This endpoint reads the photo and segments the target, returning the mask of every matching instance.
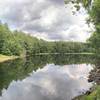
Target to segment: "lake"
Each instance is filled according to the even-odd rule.
[[[88,82],[90,73],[97,65],[98,59],[97,59],[91,55],[92,56],[86,55],[44,55],[38,56],[40,55],[37,56],[29,57],[21,59],[17,59],[12,61],[8,61],[3,63],[0,63],[0,100],[71,100],[75,97],[83,94],[90,90],[90,88],[92,88],[94,81]]]

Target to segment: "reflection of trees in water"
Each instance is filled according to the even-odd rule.
[[[46,64],[53,63],[56,65],[60,65],[75,64],[80,64],[84,63],[89,64],[91,63],[94,64],[96,59],[92,56],[84,55],[44,55],[46,56],[41,55],[41,56],[28,57],[24,59],[19,59],[11,61],[6,62],[4,63],[0,63],[0,92],[3,88],[7,88],[9,84],[12,80],[16,80],[20,79],[20,80],[24,78],[30,74],[28,73],[31,73],[34,69],[35,71],[39,68],[41,68],[45,66]]]

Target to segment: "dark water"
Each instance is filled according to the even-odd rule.
[[[0,100],[71,100],[71,99],[84,93],[89,90],[92,86],[94,84],[88,82],[88,78],[89,74],[93,68],[96,64],[97,59],[95,59],[95,57],[84,55],[85,56],[75,55],[54,55],[50,56],[35,56],[30,58],[22,59],[18,59],[13,61],[9,61],[4,63],[0,63],[0,91],[1,97],[0,95]]]

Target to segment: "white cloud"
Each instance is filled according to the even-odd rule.
[[[0,96],[0,100],[33,100],[71,100],[73,96],[74,97],[78,95],[80,95],[87,90],[92,86],[92,83],[88,83],[87,78],[88,75],[92,68],[91,65],[82,64],[78,65],[71,65],[59,66],[52,64],[48,64],[50,65],[46,65],[43,69],[40,69],[33,73],[29,76],[21,81],[12,81],[7,90],[3,90],[2,96]]]
[[[64,0],[34,0],[36,1],[30,0],[1,0],[0,3],[0,14],[1,18],[0,19],[8,23],[11,27],[16,28],[20,30],[23,30],[31,33],[35,36],[37,36],[40,38],[42,38],[48,40],[68,40],[81,41],[85,41],[90,35],[91,34],[87,32],[89,29],[86,24],[85,21],[86,15],[83,9],[82,9],[80,13],[77,13],[77,14],[73,16],[72,14],[71,5],[68,5],[67,9],[66,7],[65,9]],[[73,36],[73,40],[72,38]]]

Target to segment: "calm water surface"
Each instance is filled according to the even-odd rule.
[[[22,59],[7,62],[3,63],[0,64],[0,91],[1,93],[0,100],[71,100],[71,99],[84,93],[89,90],[92,86],[93,84],[88,82],[88,79],[89,73],[93,68],[94,65],[90,62],[92,61],[93,63],[93,59],[91,60],[86,59],[87,57],[85,56],[80,58],[80,57],[72,58],[72,56],[66,56],[60,57],[62,56],[54,57],[42,57],[37,56],[39,57],[34,57],[31,59],[26,59],[20,60]]]

